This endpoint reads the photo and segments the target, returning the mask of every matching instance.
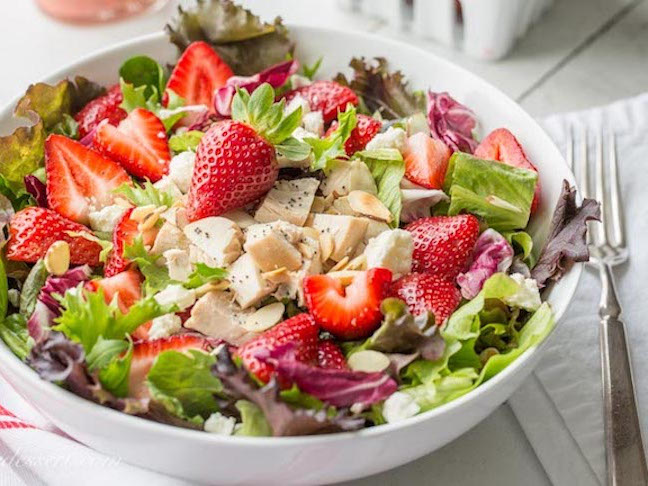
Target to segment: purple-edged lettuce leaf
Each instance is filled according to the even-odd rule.
[[[349,86],[362,100],[363,104],[361,105],[368,114],[379,112],[382,118],[390,120],[402,118],[418,112],[426,112],[426,101],[423,92],[412,91],[404,77],[401,71],[389,72],[386,59],[379,57],[374,62],[361,58],[353,58],[349,65],[353,70],[353,76],[349,81],[342,72],[336,76],[335,81],[345,86]]]
[[[460,273],[457,277],[457,283],[459,286],[463,297],[469,300],[475,297],[481,290],[485,281],[497,272],[506,272],[512,264],[514,255],[514,250],[505,237],[496,231],[489,228],[480,235],[473,251],[473,259],[469,268],[466,272]]]
[[[432,313],[425,313],[414,317],[408,310],[407,305],[401,299],[389,298],[383,301],[381,305],[381,311],[384,317],[381,325],[356,351],[363,349],[368,349],[390,354],[394,353],[403,354],[415,354],[427,360],[437,360],[443,353],[445,345],[443,338],[436,332],[437,328],[434,324],[434,317]]]
[[[277,18],[273,23],[266,23],[246,9],[228,0],[198,0],[188,9],[178,8],[178,14],[167,24],[166,29],[171,42],[177,46],[180,52],[184,51],[191,42],[204,41],[210,44],[219,55],[237,75],[250,76],[291,57],[294,50],[294,44],[289,38],[287,29],[283,25],[281,19]]]
[[[538,261],[532,270],[531,275],[537,282],[539,287],[543,288],[551,281],[558,281],[568,269],[571,263],[589,261],[589,251],[586,241],[587,221],[600,221],[600,206],[598,202],[592,199],[584,199],[579,207],[576,201],[576,187],[570,187],[569,181],[564,180],[562,191],[552,217],[550,233],[540,254]]]
[[[54,294],[63,295],[69,289],[77,287],[80,283],[88,280],[92,272],[91,268],[86,265],[73,268],[61,276],[50,276],[42,283],[44,265],[42,262],[36,264],[30,273],[23,289],[24,303],[21,299],[21,309],[26,314],[33,308],[27,324],[30,335],[37,344],[46,338],[50,328],[54,323],[54,319],[60,315],[61,306]],[[33,294],[38,294],[36,302],[32,304]]]
[[[24,177],[24,182],[26,190],[33,198],[36,203],[39,207],[47,208],[48,206],[46,189],[46,185],[39,179],[35,175],[31,174]]]
[[[478,143],[473,137],[473,131],[477,125],[477,120],[475,114],[469,109],[452,98],[447,92],[437,93],[430,91],[428,93],[427,105],[428,121],[432,137],[442,141],[454,151],[473,153]]]
[[[349,407],[356,404],[366,407],[384,400],[397,390],[397,384],[388,374],[381,372],[369,373],[347,370],[327,369],[309,365],[297,360],[294,347],[289,344],[270,351],[260,351],[257,358],[273,364],[280,380],[295,384],[300,390],[313,396],[326,403],[336,407]]]
[[[284,85],[292,75],[296,73],[299,67],[298,61],[288,60],[270,67],[252,76],[235,76],[228,79],[225,86],[217,90],[214,94],[214,108],[217,114],[228,118],[231,114],[231,107],[232,101],[236,93],[236,88],[246,89],[249,93],[253,93],[262,83],[267,83],[276,89]]]
[[[351,416],[346,409],[331,413],[325,409],[319,409],[293,408],[279,399],[279,386],[274,379],[261,388],[256,385],[245,370],[236,366],[233,362],[226,346],[222,346],[218,354],[216,363],[211,370],[224,386],[224,392],[234,400],[245,399],[259,407],[271,429],[274,436],[284,436],[307,435],[355,430],[362,428],[365,424],[364,418]],[[232,407],[223,404],[222,411]]]

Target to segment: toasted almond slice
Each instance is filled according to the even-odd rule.
[[[388,222],[392,221],[392,216],[389,210],[376,196],[364,191],[355,190],[349,193],[348,198],[348,203],[355,212],[381,221]]]
[[[350,285],[356,276],[362,272],[355,270],[341,270],[339,271],[329,272],[327,275],[339,281],[342,286],[346,286]]]
[[[196,298],[202,297],[204,295],[212,291],[220,291],[228,289],[230,284],[229,280],[221,280],[217,282],[211,282],[204,284],[196,289],[195,290]]]
[[[63,275],[69,269],[70,261],[70,249],[67,242],[60,240],[52,243],[45,254],[44,261],[45,266],[48,272],[54,275],[59,276]]]
[[[134,208],[130,215],[130,219],[131,219],[140,223],[144,221],[149,215],[154,213],[156,209],[156,206],[152,204],[149,205],[141,206]]]
[[[386,370],[390,364],[389,358],[384,354],[380,352],[372,350],[362,350],[350,355],[348,359],[348,364],[351,369],[355,371],[369,372],[378,372]]]
[[[159,212],[153,211],[146,216],[138,225],[138,231],[144,232],[153,228],[156,224],[159,219]]]
[[[297,248],[304,258],[311,259],[312,259],[314,254],[314,250],[311,246],[306,244],[302,242],[301,242],[297,244]]]
[[[367,260],[365,254],[360,254],[352,260],[347,263],[343,268],[343,270],[365,270],[367,266]]]
[[[303,227],[302,230],[303,235],[312,239],[317,240],[319,239],[320,233],[316,228],[312,227]]]
[[[334,251],[334,245],[335,243],[333,238],[330,233],[321,233],[319,237],[319,241],[321,249],[321,261],[324,262],[328,260]]]
[[[328,273],[337,271],[343,269],[349,261],[349,257],[345,256],[328,271],[330,272]]]
[[[281,267],[271,271],[266,272],[261,275],[263,279],[267,280],[273,283],[283,283],[289,280],[288,271],[286,267]]]
[[[262,332],[272,327],[281,321],[285,308],[284,304],[280,302],[276,302],[265,306],[259,309],[248,317],[246,321],[242,326],[245,329],[251,332]]]

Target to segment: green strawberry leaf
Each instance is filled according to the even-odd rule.
[[[179,134],[174,134],[169,139],[169,147],[175,154],[187,151],[193,151],[195,152],[204,134],[205,133],[197,130],[192,130]]]
[[[321,139],[317,138],[305,138],[304,142],[308,143],[312,148],[314,157],[310,169],[312,171],[321,170],[328,171],[330,162],[334,160],[342,158],[344,159],[348,158],[344,146],[351,134],[357,123],[356,109],[352,104],[348,104],[346,110],[338,115],[338,125],[336,129],[325,138]]]

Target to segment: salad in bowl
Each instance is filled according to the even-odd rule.
[[[352,58],[350,74],[327,78],[318,75],[318,64],[301,64],[289,33],[279,20],[269,25],[228,0],[211,0],[180,13],[166,28],[180,55],[172,67],[143,55],[124,59],[112,86],[100,86],[84,77],[31,85],[14,113],[33,122],[0,139],[0,190],[3,254],[0,276],[0,336],[12,351],[42,377],[90,401],[151,420],[222,435],[286,436],[348,431],[402,421],[456,399],[497,375],[528,349],[542,341],[554,326],[553,312],[541,293],[575,262],[587,260],[586,222],[599,216],[593,200],[576,201],[576,191],[566,181],[558,202],[540,199],[542,177],[509,126],[480,136],[477,115],[446,92],[413,91],[402,73],[390,70],[388,59]],[[543,246],[535,247],[527,229],[540,206],[555,203],[550,234]]]

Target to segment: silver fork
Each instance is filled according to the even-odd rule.
[[[600,348],[601,352],[608,484],[612,486],[648,485],[648,470],[637,409],[630,356],[625,327],[620,317],[622,311],[616,290],[613,268],[629,259],[625,239],[619,186],[615,136],[611,134],[605,137],[601,129],[595,136],[594,191],[592,195],[589,173],[588,148],[588,138],[586,130],[582,129],[576,145],[580,149],[576,153],[572,127],[569,136],[567,159],[571,166],[577,160],[577,176],[583,197],[593,197],[601,203],[602,223],[591,223],[588,233],[588,244],[591,256],[590,263],[598,268],[601,282],[601,296],[599,305],[600,327]],[[606,157],[608,167],[606,179],[605,162]],[[605,157],[604,145],[608,149]],[[610,183],[606,191],[606,180]]]

